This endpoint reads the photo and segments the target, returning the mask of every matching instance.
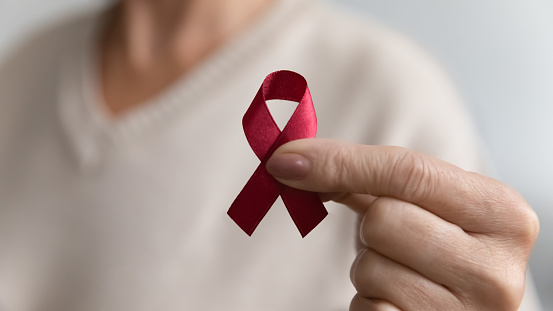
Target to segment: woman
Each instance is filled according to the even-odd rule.
[[[396,34],[375,24],[366,24],[311,1],[280,0],[192,1],[124,0],[112,7],[65,23],[43,33],[14,54],[0,72],[0,303],[5,310],[345,310],[351,299],[350,310],[516,310],[522,298],[527,260],[538,231],[537,217],[518,194],[498,182],[467,171],[482,171],[476,140],[466,113],[444,74],[423,52]],[[328,203],[331,215],[302,241],[281,203],[275,205],[250,239],[224,213],[259,163],[243,136],[240,121],[265,75],[279,69],[291,69],[304,75],[309,83],[319,121],[319,136],[374,145],[395,145],[409,148],[369,147],[319,139],[293,142],[278,149],[266,166],[270,173],[289,186],[323,193],[322,197],[347,205],[356,212]],[[282,102],[272,114],[277,120],[288,120]],[[361,236],[360,253],[348,274],[355,259],[355,236]],[[459,168],[423,154],[433,155],[465,169]]]

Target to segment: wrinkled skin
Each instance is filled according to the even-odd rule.
[[[535,213],[515,190],[496,180],[474,173],[465,171],[446,162],[399,147],[365,146],[320,139],[306,139],[285,144],[276,151],[267,165],[268,171],[284,184],[301,189],[320,192],[322,197],[342,203],[359,213],[361,220],[360,231],[361,249],[351,268],[351,279],[358,293],[351,302],[350,311],[387,310],[517,310],[524,293],[526,267],[530,253],[539,231],[539,223]]]

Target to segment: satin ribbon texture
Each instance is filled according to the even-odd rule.
[[[267,161],[276,149],[284,143],[294,140],[306,138],[312,138],[316,136],[317,122],[312,99],[305,79],[297,73],[283,70],[271,73],[265,79],[243,118],[243,128],[250,146],[261,162],[255,171],[228,210],[228,214],[244,232],[251,236],[278,197],[280,195],[292,219],[303,237],[313,230],[328,214],[317,193],[304,191],[288,187],[279,182],[267,172],[265,167]],[[298,102],[298,106],[281,132],[270,113],[266,101],[277,99]]]

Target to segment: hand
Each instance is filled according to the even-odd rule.
[[[281,182],[291,187],[322,193],[321,196],[347,205],[361,215],[360,237],[363,246],[352,266],[351,279],[358,293],[351,302],[350,311],[379,310],[517,310],[524,293],[526,267],[530,253],[539,231],[537,216],[517,192],[496,180],[464,170],[443,161],[402,148],[357,145],[322,139],[306,139],[291,142],[281,146],[267,163],[267,170]]]

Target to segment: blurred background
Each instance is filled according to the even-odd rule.
[[[379,20],[407,34],[419,42],[445,66],[457,84],[472,112],[495,167],[495,177],[511,185],[523,194],[540,216],[541,232],[531,260],[531,267],[544,310],[553,310],[553,1],[548,0],[324,0],[353,11],[360,16]],[[101,5],[107,1],[81,0],[0,0],[0,62],[8,51],[27,35],[49,22]]]

